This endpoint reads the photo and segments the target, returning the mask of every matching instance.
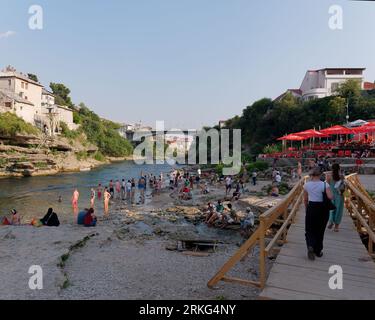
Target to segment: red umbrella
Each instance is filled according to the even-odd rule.
[[[364,128],[369,131],[366,132],[371,132],[375,131],[375,122],[370,122],[365,125],[360,128]]]
[[[301,131],[303,132],[293,133],[296,135],[302,136],[306,138],[325,137],[329,136],[328,135],[320,132],[314,129],[308,129],[310,130]]]
[[[281,141],[279,140],[292,141],[300,141],[308,139],[308,138],[294,134],[290,134],[288,135],[287,135],[277,139],[277,140]]]
[[[342,135],[353,134],[354,132],[350,129],[343,126],[337,125],[335,126],[321,130],[320,131],[321,133],[329,135]]]

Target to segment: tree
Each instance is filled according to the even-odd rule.
[[[73,104],[69,95],[71,91],[64,84],[58,83],[50,83],[50,87],[52,91],[55,96],[55,100],[56,104],[65,105],[71,108],[73,107]]]
[[[361,82],[358,80],[352,79],[350,79],[340,84],[337,90],[337,93],[342,97],[347,99],[356,98],[360,96],[361,94]]]
[[[37,75],[29,73],[28,74],[28,78],[33,81],[38,82],[39,82],[38,79]]]

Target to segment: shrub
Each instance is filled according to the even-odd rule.
[[[98,161],[103,162],[106,160],[105,156],[99,151],[98,151],[94,154],[93,158]]]
[[[61,122],[60,124],[61,130],[61,134],[68,139],[75,140],[80,136],[80,132],[77,130],[70,130],[65,122]]]
[[[269,164],[267,162],[261,161],[257,161],[248,165],[246,168],[248,172],[251,172],[255,170],[260,171],[264,171],[268,169],[269,168]]]
[[[41,132],[34,126],[28,123],[27,123],[16,115],[12,113],[8,112],[0,114],[0,134],[4,136],[14,136],[19,133],[32,134],[36,135]]]
[[[81,161],[82,160],[86,160],[88,156],[86,151],[80,151],[76,153],[76,156],[77,160]]]

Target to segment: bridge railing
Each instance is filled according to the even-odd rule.
[[[294,221],[295,216],[303,199],[303,188],[306,178],[303,178],[297,183],[282,202],[268,210],[260,216],[260,223],[258,228],[252,235],[235,253],[222,267],[208,283],[208,287],[212,288],[220,281],[237,283],[245,285],[252,285],[260,288],[264,288],[266,281],[267,270],[266,269],[266,260],[268,256],[273,250],[275,245],[282,244],[287,242],[287,235],[289,227]],[[259,279],[255,281],[228,276],[227,273],[241,260],[245,258],[256,245],[259,245]],[[268,237],[270,228],[274,223],[282,224],[275,235],[271,238]]]
[[[357,174],[352,174],[346,177],[347,190],[345,202],[346,203],[346,207],[356,224],[357,230],[360,234],[367,234],[368,238],[368,242],[367,247],[369,254],[373,256],[374,252],[375,232],[375,205],[374,201],[368,193],[360,181]]]
[[[300,206],[303,201],[303,187],[308,177],[303,177],[294,187],[282,202],[260,215],[260,223],[258,228],[252,235],[219,270],[212,279],[208,282],[208,287],[212,288],[220,281],[237,283],[245,285],[252,285],[261,288],[265,288],[267,271],[266,268],[266,260],[269,254],[274,250],[276,246],[287,242],[288,229],[293,222]],[[359,181],[357,174],[353,174],[346,177],[347,192],[346,202],[347,208],[351,215],[356,220],[358,232],[367,233],[369,237],[368,248],[369,253],[373,254],[374,250],[373,245],[375,241],[375,205],[373,200]],[[228,276],[227,273],[240,261],[245,258],[256,245],[259,245],[259,279],[255,281]],[[276,233],[271,239],[268,235],[271,225],[276,224],[282,224]]]

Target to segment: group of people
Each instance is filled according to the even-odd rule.
[[[241,227],[241,232],[244,236],[249,234],[250,229],[254,227],[255,221],[254,214],[249,207],[247,208],[244,216],[241,219],[233,207],[232,203],[229,203],[225,206],[222,200],[218,200],[216,206],[212,202],[208,202],[205,214],[205,222],[210,228],[218,223],[219,223],[221,228],[225,228],[229,225],[239,223]]]

